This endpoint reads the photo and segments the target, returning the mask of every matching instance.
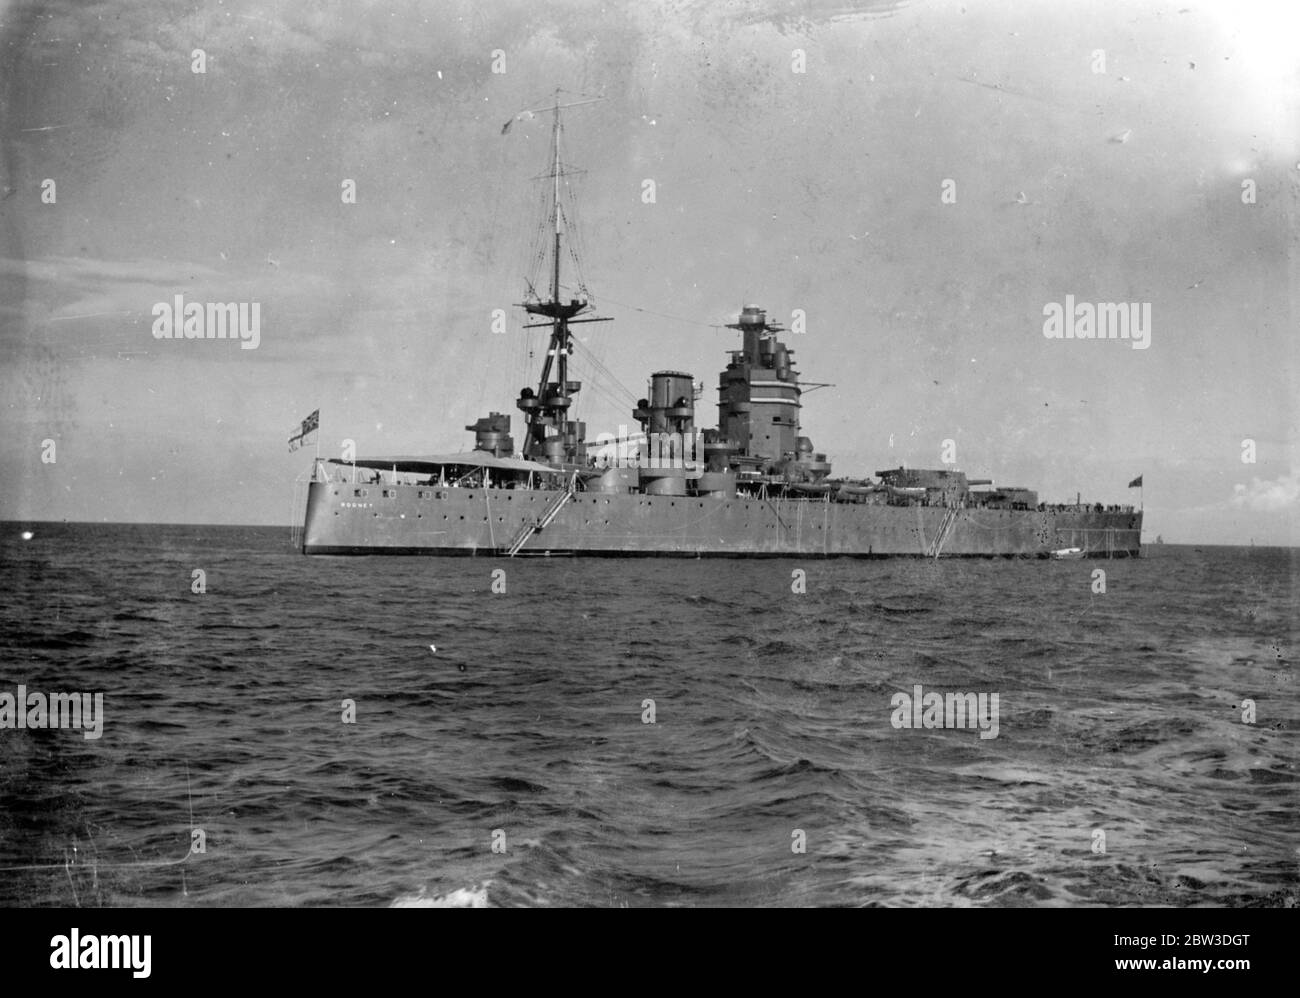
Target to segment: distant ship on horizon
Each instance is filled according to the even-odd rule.
[[[741,339],[720,376],[717,427],[700,428],[695,407],[700,395],[691,374],[673,369],[651,373],[648,392],[630,413],[640,432],[588,441],[586,423],[574,417],[575,398],[584,386],[569,375],[573,325],[609,320],[595,315],[585,285],[565,300],[561,278],[567,217],[561,202],[561,111],[589,100],[561,104],[558,91],[552,105],[526,113],[551,111],[548,296],[539,296],[530,280],[523,310],[538,321],[523,328],[550,327],[550,339],[536,387],[524,387],[515,402],[524,422],[517,450],[509,416],[493,410],[465,428],[476,435],[473,450],[455,454],[313,460],[300,547],[305,554],[539,555],[785,557],[1139,557],[1142,512],[1127,504],[1041,503],[1035,490],[970,478],[956,469],[883,469],[871,477],[839,477],[800,429],[803,389],[791,350],[779,337],[784,330],[756,304],[745,304],[733,324]]]

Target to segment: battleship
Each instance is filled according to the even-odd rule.
[[[804,389],[782,326],[757,305],[744,304],[731,327],[740,338],[720,376],[717,426],[700,426],[696,409],[703,392],[690,373],[667,369],[650,374],[647,393],[629,414],[640,430],[587,440],[587,423],[575,417],[575,398],[584,386],[569,373],[575,324],[610,320],[597,315],[584,285],[566,300],[561,270],[567,219],[561,205],[561,112],[590,100],[561,104],[558,93],[552,105],[534,110],[552,113],[547,238],[549,294],[540,295],[528,281],[525,328],[550,328],[549,343],[536,385],[522,388],[515,403],[523,419],[518,447],[511,433],[511,416],[493,410],[465,427],[474,434],[473,448],[459,453],[314,460],[306,483],[305,516],[297,546],[307,555],[801,557],[960,557],[1077,558],[1140,556],[1142,512],[1127,504],[1041,503],[1036,490],[971,478],[955,468],[877,470],[873,476],[840,477],[800,428]]]

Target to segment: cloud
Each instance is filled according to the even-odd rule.
[[[1265,481],[1255,477],[1249,486],[1238,484],[1234,485],[1233,505],[1260,512],[1274,512],[1295,506],[1300,498],[1300,472],[1294,472],[1271,481]]]
[[[132,283],[181,282],[192,280],[198,272],[211,277],[216,273],[209,268],[182,261],[152,259],[108,260],[85,257],[51,256],[40,259],[22,260],[0,257],[0,274],[16,274],[24,276],[29,280],[59,284],[100,286],[105,283],[119,281]]]
[[[15,21],[22,13],[24,45],[44,53],[61,51],[69,45],[112,51],[119,65],[136,74],[190,74],[191,51],[203,48],[213,77],[281,72],[288,61],[303,64],[340,61],[369,68],[432,74],[434,66],[465,62],[477,78],[488,74],[492,48],[514,50],[549,26],[555,29],[557,44],[580,48],[578,25],[588,29],[598,22],[617,24],[624,16],[617,9],[608,14],[584,0],[551,0],[543,5],[522,0],[499,0],[485,5],[469,0],[443,0],[439,5],[417,0],[236,0],[183,5],[164,0],[144,0],[123,4],[89,0],[16,0],[6,21]]]

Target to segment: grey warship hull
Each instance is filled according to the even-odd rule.
[[[585,494],[553,490],[436,488],[409,485],[357,486],[344,482],[310,482],[301,551],[317,555],[373,554],[458,556],[533,555],[728,557],[1005,557],[1046,558],[1060,549],[1081,548],[1085,557],[1139,557],[1142,512],[1066,506],[1032,510],[873,505],[814,498],[777,499]],[[536,527],[554,509],[545,527]]]

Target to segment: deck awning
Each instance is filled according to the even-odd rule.
[[[329,463],[338,465],[378,470],[417,473],[437,473],[441,468],[450,466],[530,473],[565,474],[564,469],[519,458],[497,457],[485,451],[471,451],[452,454],[416,456],[400,456],[358,459],[351,462],[338,459],[330,459]]]

